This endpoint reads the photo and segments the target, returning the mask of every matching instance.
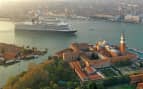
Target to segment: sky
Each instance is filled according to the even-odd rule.
[[[11,1],[16,2],[29,1],[66,1],[64,0],[0,0],[0,2],[6,2]]]
[[[138,3],[136,2],[141,3],[143,2],[143,0],[0,0],[0,4],[1,3],[5,2],[3,3],[7,2],[5,3],[10,2],[37,2],[40,1],[40,2],[44,1],[42,2],[47,1],[53,2],[58,1],[63,1],[76,2],[80,3],[81,2],[86,2],[91,3],[89,2],[94,3],[92,2],[101,3],[106,3],[104,4],[109,3],[119,3],[119,1],[126,1],[128,3],[134,2]]]
[[[112,1],[137,1],[135,0],[0,0],[2,2],[12,1],[16,2],[29,1],[88,1],[86,2],[93,1],[101,1],[105,2]],[[142,1],[143,1],[143,0],[139,0]]]

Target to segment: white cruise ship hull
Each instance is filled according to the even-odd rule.
[[[58,30],[58,26],[53,27],[55,26],[49,26],[45,24],[28,24],[30,25],[24,24],[15,24],[15,31],[42,31],[53,32],[66,33],[74,33],[78,31],[71,29],[73,28],[59,29]]]

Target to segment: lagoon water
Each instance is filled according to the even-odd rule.
[[[0,22],[0,42],[14,44],[21,46],[25,46],[36,47],[39,49],[43,50],[46,48],[50,49],[49,50],[48,54],[44,56],[37,59],[32,60],[28,61],[23,61],[19,63],[13,65],[7,66],[0,66],[0,87],[2,87],[9,78],[18,74],[26,70],[30,62],[31,63],[40,63],[48,58],[48,56],[54,54],[55,52],[67,47],[73,42],[87,42],[93,44],[100,40],[106,40],[114,44],[117,44],[118,46],[120,39],[120,34],[121,32],[125,32],[127,45],[132,48],[137,48],[143,50],[143,25],[141,24],[135,24],[112,22],[101,20],[92,21],[82,20],[68,20],[68,22],[72,24],[73,28],[77,30],[78,31],[75,35],[63,34],[51,34],[47,32],[24,32],[15,32],[14,29],[14,24],[11,22]]]

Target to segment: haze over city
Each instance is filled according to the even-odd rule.
[[[25,14],[27,14],[28,11],[32,9],[45,8],[50,11],[55,12],[65,13],[65,9],[66,9],[70,12],[68,13],[84,16],[95,16],[97,14],[103,14],[118,15],[120,13],[119,10],[122,7],[126,9],[125,13],[126,12],[127,13],[132,10],[135,10],[137,15],[142,15],[143,11],[143,6],[142,4],[143,0],[118,0],[120,1],[114,0],[5,0],[1,0],[0,3],[0,11],[3,13],[0,13],[0,16],[9,16],[7,15],[13,16],[17,16]],[[131,7],[131,5],[135,5],[138,7]],[[15,14],[16,13],[18,14]]]

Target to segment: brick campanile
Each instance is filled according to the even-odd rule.
[[[120,50],[122,54],[126,52],[126,47],[125,38],[125,34],[123,33],[121,33],[120,42]]]

